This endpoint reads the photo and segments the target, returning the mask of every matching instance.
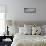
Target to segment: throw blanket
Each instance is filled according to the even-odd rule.
[[[46,46],[46,36],[34,35],[24,35],[16,34],[14,37],[13,41],[11,45],[12,46]]]

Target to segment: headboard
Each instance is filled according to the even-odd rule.
[[[24,26],[24,24],[31,25],[35,24],[38,25],[45,25],[46,23],[46,21],[20,21],[10,20],[6,20],[6,24],[11,26],[12,25],[17,26],[15,25],[20,26]]]
[[[46,24],[46,22],[42,21],[34,21],[36,22],[32,21],[15,21],[15,24],[21,26],[25,25],[23,24],[31,25],[36,24],[37,25],[41,25],[39,26],[44,25]]]

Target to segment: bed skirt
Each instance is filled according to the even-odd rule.
[[[28,35],[16,35],[13,40],[13,44],[12,42],[11,46],[46,46],[46,36],[44,37],[45,36],[40,36]]]
[[[46,46],[46,42],[41,41],[35,42],[30,42],[20,41],[22,42],[18,42],[11,45],[14,46]]]

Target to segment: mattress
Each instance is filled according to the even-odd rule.
[[[13,41],[11,45],[12,46],[46,46],[46,36],[34,35],[28,35],[16,34],[13,39]]]

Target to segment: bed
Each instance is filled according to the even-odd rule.
[[[18,33],[14,35],[13,42],[12,42],[11,46],[46,46],[46,35],[42,36],[42,35],[39,35],[41,33],[41,28],[39,26],[36,26],[35,28],[33,27],[33,31],[31,30],[32,29],[32,25],[24,25],[24,30],[23,30],[23,27],[19,27],[19,33]],[[25,23],[22,24],[22,23],[19,24],[20,26],[26,23]],[[29,33],[31,32],[32,34]],[[37,31],[37,32],[36,32]],[[33,33],[32,32],[33,32]],[[36,34],[35,34],[36,33]]]
[[[15,35],[13,41],[14,42],[10,45],[13,46],[46,46],[46,36],[34,35],[23,35],[22,33],[22,35],[18,33],[18,34]]]

